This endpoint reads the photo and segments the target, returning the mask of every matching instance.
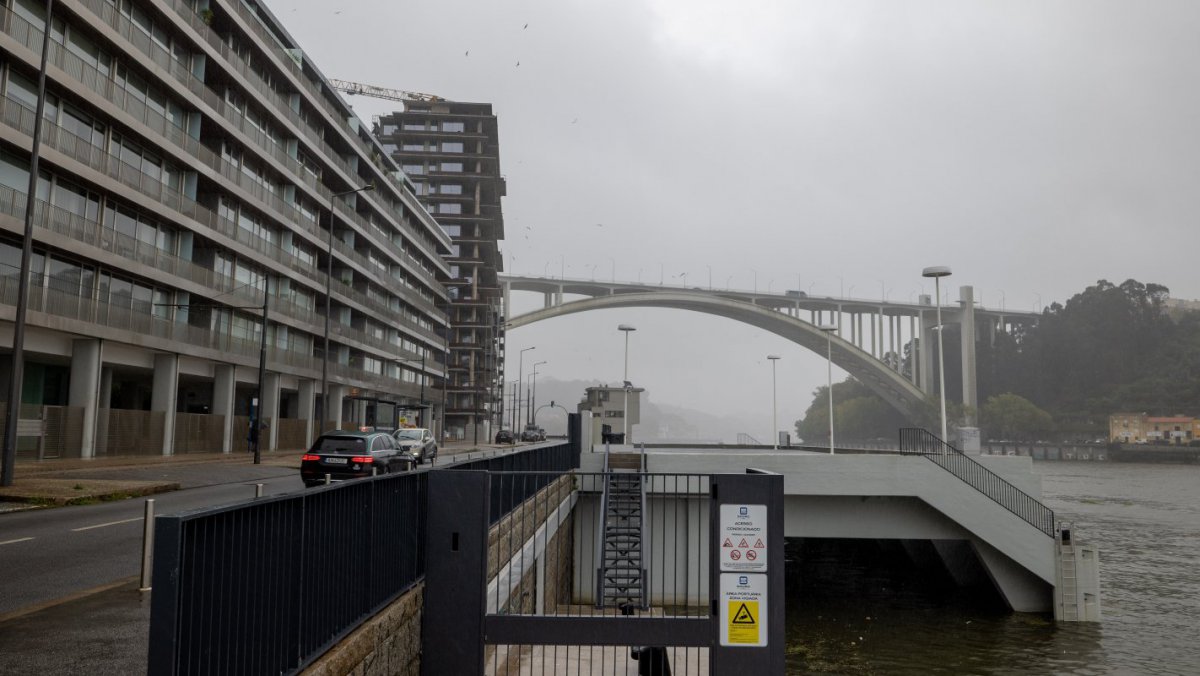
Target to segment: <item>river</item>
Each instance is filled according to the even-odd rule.
[[[875,543],[840,541],[789,542],[788,640],[788,674],[978,674],[983,675],[1054,674],[1200,674],[1200,466],[1093,462],[1035,462],[1033,470],[1043,476],[1044,499],[1061,522],[1072,523],[1077,540],[1100,546],[1103,623],[1055,623],[1050,616],[1009,613],[994,600],[959,589],[912,568],[901,567]]]

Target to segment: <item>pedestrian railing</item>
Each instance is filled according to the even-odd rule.
[[[901,428],[900,433],[900,453],[921,455],[958,478],[1006,509],[1050,537],[1055,537],[1055,522],[1053,510],[963,453],[958,449],[922,428]]]
[[[557,477],[579,467],[579,451],[576,444],[569,441],[541,444],[518,451],[454,463],[446,468],[452,470],[482,470],[491,473],[491,482],[489,518],[493,524],[542,489]],[[537,473],[538,480],[517,483],[511,482],[502,483],[503,479],[500,473],[524,472]]]

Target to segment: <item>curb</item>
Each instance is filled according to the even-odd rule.
[[[35,504],[43,506],[65,506],[114,501],[180,490],[181,484],[177,482],[169,482],[146,484],[139,485],[81,494],[67,497],[42,494],[12,492],[0,494],[0,502]],[[66,483],[79,483],[69,480],[62,480]]]

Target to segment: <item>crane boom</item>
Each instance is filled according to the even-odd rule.
[[[372,85],[334,79],[329,79],[330,84],[337,90],[354,95],[362,95],[380,99],[398,101],[424,101],[429,102],[446,100],[438,96],[416,92],[384,88]]]

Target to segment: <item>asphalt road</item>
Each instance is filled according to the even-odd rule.
[[[15,512],[0,514],[0,609],[0,616],[75,595],[140,574],[144,505],[144,497],[117,502]],[[184,489],[154,496],[157,515],[237,502],[254,496],[254,483],[264,483],[264,495],[304,490],[297,468],[214,463],[164,467],[132,467],[119,472],[119,478],[145,480],[157,479],[179,481]],[[113,471],[78,470],[66,478],[115,478]]]

